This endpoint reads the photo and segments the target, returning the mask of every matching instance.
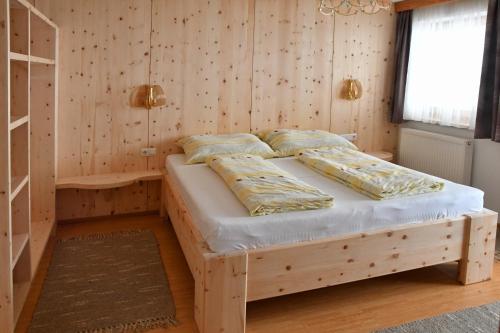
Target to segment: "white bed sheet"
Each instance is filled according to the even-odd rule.
[[[214,252],[223,253],[237,250],[258,248],[273,245],[300,242],[353,233],[364,232],[401,224],[408,224],[426,220],[454,217],[469,213],[480,212],[483,208],[483,192],[474,188],[446,181],[443,191],[434,193],[381,201],[373,200],[339,183],[325,177],[309,169],[294,158],[282,158],[270,160],[277,166],[293,174],[300,179],[334,196],[333,208],[276,214],[256,217],[250,217],[248,212],[219,176],[205,164],[185,165],[183,153],[167,156],[166,168],[175,181],[196,225],[209,246]]]

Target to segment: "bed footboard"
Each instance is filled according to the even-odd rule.
[[[399,226],[384,230],[380,230],[300,243],[253,250],[248,252],[248,301],[256,300],[341,284],[384,275],[455,261],[460,261],[459,280],[465,284],[483,281],[491,278],[494,261],[494,248],[497,213],[485,210],[479,214]]]

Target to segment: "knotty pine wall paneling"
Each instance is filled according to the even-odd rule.
[[[58,176],[62,177],[147,169],[147,158],[140,156],[139,150],[148,144],[148,113],[146,109],[131,106],[130,97],[134,91],[149,81],[149,58],[151,19],[151,2],[132,0],[36,0],[35,5],[50,18],[60,26],[60,74],[59,109]],[[148,210],[147,182],[126,188],[102,191],[86,191],[66,190],[58,192],[57,214],[59,219],[74,218],[124,212]]]
[[[318,0],[105,0],[35,0],[35,5],[60,26],[60,58],[59,173],[61,177],[102,173],[163,168],[166,155],[180,151],[175,142],[178,138],[188,134],[245,132],[277,127],[332,130],[337,133],[359,133],[358,145],[364,150],[395,150],[397,138],[397,128],[388,122],[392,91],[395,14],[382,11],[376,15],[324,16],[318,12]],[[145,182],[125,188],[102,191],[59,190],[57,213],[59,219],[134,212],[158,209],[160,199],[159,184]],[[166,93],[167,106],[150,110],[133,106],[132,97],[140,86],[148,83],[161,84]],[[363,86],[363,97],[356,101],[346,101],[339,98],[343,80],[350,77],[359,79]],[[157,157],[145,158],[140,156],[140,147],[157,147]]]
[[[364,151],[373,151],[382,150],[395,152],[398,132],[397,127],[388,121],[392,99],[394,72],[395,13],[383,11],[373,15],[335,16],[335,26],[333,68],[333,96],[331,112],[331,131],[338,133],[358,133],[357,145]],[[343,84],[343,79],[359,79],[362,84],[362,98],[354,101],[345,100],[340,97]]]
[[[174,143],[182,136],[194,134],[208,134],[242,132],[250,132],[251,89],[254,17],[254,0],[237,1],[229,0],[217,0],[205,1],[193,0],[175,1],[153,0],[151,50],[151,82],[162,86],[167,93],[167,106],[150,110],[149,133],[149,144],[158,150],[157,158],[150,160],[149,169],[164,168],[166,155],[180,150]]]
[[[305,0],[256,0],[255,25],[251,127],[253,131],[272,128],[329,129],[330,119],[331,87],[334,18],[323,16],[319,11],[315,1]]]

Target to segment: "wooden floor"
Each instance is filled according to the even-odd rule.
[[[448,312],[488,303],[500,299],[500,263],[495,263],[495,278],[488,282],[464,287],[455,281],[456,265],[450,265],[426,268],[358,282],[251,303],[248,306],[247,333],[270,332],[275,333],[366,332]],[[151,332],[196,332],[193,315],[193,281],[172,228],[168,222],[163,222],[158,216],[132,216],[111,218],[58,226],[56,238],[65,238],[79,235],[135,229],[150,229],[154,231],[160,244],[161,255],[168,273],[168,277],[177,308],[177,315],[179,326],[164,330],[158,329]],[[26,332],[39,295],[49,262],[53,244],[52,240],[43,259],[19,321],[16,332]]]

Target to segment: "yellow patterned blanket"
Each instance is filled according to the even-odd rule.
[[[208,166],[221,176],[236,196],[247,208],[252,216],[266,215],[276,213],[304,210],[326,208],[332,206],[334,198],[305,183],[259,156],[243,154],[212,157],[207,159]]]
[[[297,156],[299,160],[312,169],[328,177],[340,182],[369,197],[379,200],[426,193],[443,190],[444,182],[440,179],[400,166],[382,160],[367,154],[347,148],[339,147],[332,148],[318,149],[311,149],[300,152]]]

